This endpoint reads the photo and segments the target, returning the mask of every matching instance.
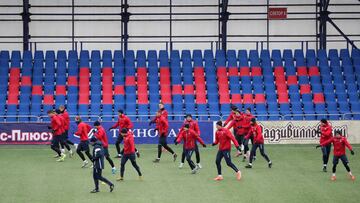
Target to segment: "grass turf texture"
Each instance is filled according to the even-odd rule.
[[[103,175],[110,180],[115,183],[115,191],[109,194],[107,185],[100,185],[100,193],[94,194],[89,193],[94,187],[92,177],[92,169],[88,168],[84,169],[80,168],[82,162],[76,153],[74,158],[66,158],[65,162],[59,163],[52,157],[54,153],[46,146],[0,146],[0,189],[1,193],[0,202],[100,202],[200,202],[328,202],[358,202],[360,198],[360,180],[350,181],[341,162],[338,166],[336,183],[330,181],[331,172],[326,173],[322,172],[321,151],[312,145],[266,145],[265,149],[274,164],[272,169],[268,169],[266,161],[261,157],[259,151],[253,169],[244,169],[245,163],[239,158],[234,157],[234,148],[232,159],[235,164],[242,170],[242,181],[236,181],[234,173],[223,160],[222,164],[224,180],[220,182],[212,181],[216,174],[215,157],[218,147],[201,148],[201,163],[203,167],[197,175],[191,175],[189,167],[186,162],[183,169],[178,169],[179,159],[174,163],[169,153],[165,152],[160,163],[156,164],[151,162],[156,157],[157,150],[155,145],[137,145],[142,157],[137,161],[144,175],[144,181],[138,180],[137,174],[129,161],[126,166],[125,179],[122,183],[114,181],[118,175],[112,175],[110,167],[106,160]],[[351,168],[355,176],[360,177],[360,155],[352,156],[348,153]],[[183,146],[173,146],[176,152],[180,155]],[[113,159],[119,172],[119,159]],[[355,152],[359,152],[360,145],[354,145]],[[111,155],[115,156],[115,148],[110,148]],[[331,171],[332,164],[328,164],[328,171]]]

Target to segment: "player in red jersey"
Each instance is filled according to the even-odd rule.
[[[162,116],[164,116],[165,119],[168,120],[168,113],[164,106],[164,105],[161,101],[158,106],[159,106],[159,112],[160,112]]]
[[[61,152],[64,153],[65,153],[65,147],[69,152],[71,158],[73,155],[73,153],[70,147],[67,142],[68,139],[67,132],[66,128],[67,129],[69,128],[67,124],[66,118],[65,117],[60,110],[61,109],[56,109],[55,112],[56,112],[56,116],[61,120],[61,124],[62,126],[63,132],[61,136],[62,142],[60,144],[61,148]]]
[[[332,134],[332,127],[330,123],[325,119],[321,119],[320,124],[320,130],[317,132],[321,134],[320,139],[320,144],[321,144],[329,140],[333,137]],[[323,154],[322,158],[323,160],[323,171],[326,172],[327,172],[327,164],[330,156],[331,148],[331,143],[321,147],[322,154]]]
[[[260,152],[261,154],[268,163],[268,167],[270,168],[272,167],[272,163],[271,161],[265,152],[264,145],[264,139],[262,134],[262,130],[260,125],[258,125],[255,118],[252,118],[251,121],[251,128],[247,136],[246,135],[246,139],[248,139],[252,136],[254,140],[254,143],[253,143],[250,155],[249,164],[245,167],[248,168],[252,168],[252,163],[254,155],[258,147],[260,150]]]
[[[237,106],[233,105],[231,107],[231,111],[228,117],[225,122],[224,121],[223,127],[227,127],[225,126],[236,118],[235,117],[236,112],[239,112],[239,110]]]
[[[135,149],[135,147],[134,136],[132,132],[125,128],[124,127],[121,131],[121,134],[124,138],[124,153],[121,160],[120,174],[120,178],[117,179],[117,181],[122,181],[124,176],[125,166],[126,162],[130,159],[131,163],[137,172],[141,181],[142,177],[142,174],[139,167],[136,162]]]
[[[244,126],[243,128],[244,122],[244,117],[242,113],[238,110],[236,110],[233,116],[233,118],[229,125],[228,125],[227,129],[229,129],[229,131],[232,127],[236,139],[240,146],[244,141],[244,136],[245,138],[244,131]],[[238,152],[237,150],[237,156],[241,155],[241,149],[240,147]]]
[[[192,174],[194,174],[198,171],[199,167],[199,166],[194,164],[194,163],[191,159],[191,157],[196,148],[196,141],[200,142],[204,148],[205,147],[207,146],[205,144],[197,132],[190,128],[190,123],[189,125],[188,123],[184,125],[182,130],[177,138],[175,142],[175,146],[183,140],[184,140],[184,146],[186,157],[186,159],[192,171]]]
[[[221,160],[224,158],[228,166],[231,168],[236,172],[236,176],[237,180],[241,180],[241,171],[232,163],[231,158],[230,152],[231,150],[231,140],[234,144],[235,146],[239,151],[239,145],[238,143],[230,131],[226,128],[222,127],[223,125],[221,121],[217,121],[216,126],[217,130],[215,136],[215,142],[211,145],[214,146],[218,144],[219,144],[219,150],[216,157],[216,163],[218,174],[218,176],[213,180],[219,181],[223,180],[223,178],[221,168]]]
[[[334,146],[334,151],[333,164],[331,180],[334,181],[336,180],[336,169],[339,159],[341,160],[349,175],[350,179],[354,181],[355,180],[355,176],[353,175],[349,166],[349,162],[347,158],[346,153],[345,147],[347,147],[350,151],[353,156],[355,154],[352,147],[349,143],[346,138],[341,135],[341,131],[335,131],[335,137],[333,137],[316,146],[316,148],[321,147],[327,146],[327,145],[332,143]]]
[[[156,115],[155,124],[156,122],[156,129],[158,133],[159,137],[158,150],[158,157],[152,162],[157,163],[160,161],[160,160],[162,152],[162,147],[163,147],[174,156],[173,157],[174,162],[176,161],[177,155],[168,145],[167,143],[168,129],[168,122],[166,118],[162,115],[160,111],[158,111]]]
[[[191,114],[187,114],[185,117],[185,120],[181,129],[180,128],[179,136],[183,129],[186,124],[189,124],[190,128],[191,129],[197,133],[200,137],[200,129],[197,121],[192,119],[192,115]],[[198,146],[196,142],[195,143],[195,150],[196,161],[196,165],[201,169],[202,167],[200,163],[200,155]],[[186,151],[185,146],[184,144],[181,160],[179,167],[180,168],[182,168],[183,167],[186,155]]]
[[[64,105],[60,105],[59,108],[61,115],[64,117],[65,121],[65,125],[64,125],[66,137],[68,139],[66,140],[67,144],[72,145],[74,145],[74,143],[69,140],[68,137],[68,132],[70,125],[70,119],[69,114],[66,109]]]
[[[62,137],[63,131],[61,119],[57,116],[56,117],[56,112],[53,110],[49,110],[47,113],[50,119],[51,119],[51,123],[49,127],[47,128],[52,130],[53,137],[51,143],[51,149],[55,151],[57,153],[57,157],[61,157],[56,161],[63,162],[66,156],[64,153],[62,153],[59,147],[59,146],[63,141],[62,142]]]
[[[251,128],[251,119],[255,117],[251,114],[251,108],[247,108],[244,114],[243,115],[244,120],[243,123],[242,127],[243,129],[244,137],[248,134]],[[247,157],[250,157],[249,146],[249,139],[244,139],[243,146],[244,144],[244,153],[243,162],[245,161]],[[252,145],[254,145],[254,140],[252,136],[250,138]],[[253,160],[256,160],[256,150],[254,153]]]
[[[123,111],[124,110],[118,110],[118,120],[109,130],[109,131],[118,127],[119,129],[119,134],[117,139],[115,143],[116,148],[118,155],[113,158],[121,158],[122,154],[120,147],[120,144],[123,140],[123,136],[121,136],[121,133],[120,133],[123,128],[130,130],[133,128],[133,124],[130,119],[130,118],[125,115]],[[136,148],[136,154],[139,158],[140,156],[140,154],[138,150]]]
[[[79,137],[80,137],[80,142],[78,146],[76,151],[78,155],[79,155],[83,162],[82,168],[86,167],[88,165],[88,161],[87,161],[82,153],[82,151],[85,151],[85,153],[92,162],[93,160],[93,158],[91,154],[90,153],[88,137],[89,133],[91,129],[91,126],[83,122],[82,121],[80,116],[76,116],[75,119],[76,124],[77,122],[78,127],[77,131],[74,134]]]
[[[102,142],[102,144],[104,151],[104,156],[107,160],[111,166],[112,168],[112,173],[115,174],[116,172],[116,168],[111,158],[110,157],[108,146],[108,139],[105,130],[101,125],[99,121],[95,121],[94,124],[96,131],[94,133],[95,137]]]

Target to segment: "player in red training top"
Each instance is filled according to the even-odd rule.
[[[137,172],[141,181],[142,177],[142,174],[139,167],[136,162],[135,151],[135,149],[134,136],[132,132],[125,128],[124,127],[121,131],[121,136],[125,137],[124,138],[124,146],[123,148],[124,152],[121,161],[120,174],[120,178],[117,179],[117,181],[122,181],[124,176],[125,166],[126,163],[129,159]]]
[[[238,110],[236,110],[234,116],[233,114],[233,119],[228,126],[227,129],[229,129],[233,128],[234,135],[236,139],[240,146],[241,146],[244,141],[244,136],[245,138],[244,131],[244,127],[243,129],[244,121],[244,117],[242,113]],[[241,155],[241,149],[240,147],[240,151],[237,152],[237,156]]]
[[[251,119],[255,117],[251,114],[251,108],[247,108],[243,116],[244,119],[242,128],[243,128],[244,137],[248,134],[251,128]],[[246,158],[249,157],[250,157],[249,148],[249,139],[244,139],[243,146],[244,144],[244,153],[243,162],[245,162]],[[254,140],[252,136],[250,138],[252,145],[254,145]],[[256,150],[254,153],[253,160],[256,160]]]
[[[122,109],[118,110],[118,120],[109,130],[109,131],[118,127],[119,129],[119,134],[115,143],[116,148],[118,155],[113,158],[121,158],[122,154],[120,147],[120,144],[123,140],[123,136],[121,136],[121,129],[126,128],[129,130],[130,130],[133,128],[133,124],[130,119],[130,118],[125,115],[123,111]],[[136,154],[139,158],[140,156],[140,154],[136,148]]]
[[[59,145],[63,142],[62,139],[63,130],[62,125],[61,119],[57,116],[56,117],[56,112],[53,110],[49,110],[47,113],[50,119],[51,119],[51,123],[49,127],[48,125],[48,129],[52,130],[53,137],[51,143],[51,149],[55,151],[57,154],[56,158],[57,157],[61,157],[56,161],[64,161],[64,160],[66,156],[64,153],[62,153],[59,147]]]
[[[85,158],[82,152],[83,151],[85,151],[85,153],[92,162],[93,160],[93,158],[91,154],[90,155],[89,146],[88,135],[91,129],[91,126],[83,122],[82,121],[80,116],[76,116],[75,119],[76,124],[77,122],[78,127],[77,131],[74,134],[79,137],[80,137],[80,142],[78,146],[76,151],[78,155],[79,155],[83,162],[82,168],[86,167],[88,165],[88,161]]]
[[[56,116],[61,120],[61,124],[62,126],[63,132],[61,136],[61,138],[62,142],[60,144],[61,148],[61,152],[64,153],[65,153],[65,147],[69,152],[70,157],[74,156],[73,155],[73,153],[70,147],[67,142],[68,138],[67,134],[67,130],[65,130],[69,128],[67,121],[65,117],[60,110],[61,109],[56,109],[55,112],[56,112]]]
[[[168,145],[167,143],[168,129],[169,128],[167,119],[162,115],[160,111],[158,111],[156,115],[156,120],[155,118],[156,125],[156,129],[158,133],[159,138],[158,149],[158,157],[152,162],[157,163],[160,161],[160,160],[162,152],[162,147],[163,147],[174,156],[173,157],[174,162],[176,161],[177,155]]]
[[[65,133],[67,140],[66,139],[67,144],[72,145],[74,145],[74,143],[68,139],[68,132],[70,125],[70,119],[69,114],[66,109],[64,105],[60,105],[59,108],[61,114],[64,118],[65,120],[65,124],[64,129],[65,127]]]
[[[226,125],[235,119],[236,112],[240,112],[240,111],[237,106],[233,105],[231,107],[231,111],[228,117],[225,122],[224,121],[223,127],[226,127]],[[235,133],[235,128],[234,131]]]
[[[325,142],[329,140],[333,137],[332,134],[332,127],[330,123],[325,119],[321,119],[320,124],[320,130],[317,132],[321,134],[320,139],[320,145]],[[331,148],[331,143],[330,143],[325,146],[323,146],[321,147],[323,163],[323,171],[326,172],[327,172],[327,164],[330,156]]]
[[[336,180],[336,169],[339,159],[341,160],[349,175],[350,179],[354,181],[355,177],[352,173],[350,168],[348,164],[349,162],[346,155],[345,147],[347,147],[350,151],[353,156],[354,152],[352,147],[349,143],[346,138],[341,135],[341,131],[335,131],[335,137],[333,137],[324,142],[319,145],[316,146],[316,148],[325,146],[332,143],[334,146],[334,151],[333,164],[331,180],[334,181]]]
[[[187,114],[185,117],[185,120],[181,129],[180,128],[179,136],[181,132],[186,124],[189,124],[190,129],[191,129],[197,133],[200,137],[200,129],[197,121],[192,119],[192,115],[191,114]],[[202,167],[200,163],[200,155],[198,146],[196,142],[195,143],[195,150],[196,161],[196,165],[201,169]],[[179,167],[180,168],[182,168],[183,167],[186,155],[185,145],[184,144],[181,160]]]
[[[222,127],[223,125],[221,121],[218,121],[216,124],[217,132],[216,130],[215,141],[212,145],[213,146],[219,144],[219,149],[216,158],[216,163],[218,174],[218,176],[213,180],[219,181],[223,180],[223,178],[221,168],[221,160],[224,158],[228,166],[233,169],[236,173],[236,176],[237,180],[241,180],[241,171],[232,163],[230,154],[231,148],[231,140],[234,144],[235,146],[239,151],[239,144],[231,133],[227,128]]]
[[[193,174],[194,174],[198,171],[199,167],[200,166],[195,165],[193,161],[192,162],[191,157],[196,148],[196,141],[198,141],[203,145],[201,146],[206,147],[205,143],[203,141],[200,137],[197,132],[192,129],[190,129],[190,124],[185,124],[182,130],[177,138],[175,142],[175,146],[176,145],[182,141],[180,140],[184,140],[184,145],[186,157],[186,159],[191,169]]]
[[[108,143],[108,139],[104,128],[102,127],[100,122],[99,121],[95,121],[94,124],[96,131],[94,133],[95,137],[102,142],[102,144],[104,151],[104,155],[107,160],[111,166],[112,168],[112,173],[115,174],[116,172],[116,168],[110,156],[108,148],[109,144]]]
[[[249,139],[252,135],[253,137],[254,143],[253,143],[250,155],[249,164],[245,167],[248,168],[252,168],[252,163],[254,155],[258,147],[260,150],[260,152],[261,154],[268,163],[268,167],[270,168],[272,167],[272,163],[271,161],[265,152],[264,145],[264,139],[262,134],[262,130],[260,125],[258,125],[255,118],[252,118],[251,121],[251,128],[247,136],[246,135],[246,139]]]

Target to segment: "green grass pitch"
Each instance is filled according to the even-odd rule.
[[[342,164],[338,163],[337,182],[330,182],[330,172],[326,173],[322,172],[321,151],[312,145],[266,145],[265,149],[274,163],[273,168],[269,169],[264,159],[260,155],[254,163],[254,169],[244,169],[245,163],[241,162],[239,158],[232,157],[235,164],[241,169],[243,177],[241,181],[236,181],[234,172],[227,167],[224,160],[222,164],[224,180],[218,183],[212,180],[216,176],[215,155],[218,147],[201,148],[201,162],[203,167],[197,175],[190,174],[190,169],[186,163],[183,169],[178,168],[179,161],[173,162],[169,153],[164,153],[161,161],[158,165],[151,162],[156,155],[156,145],[136,145],[141,152],[141,158],[137,160],[144,175],[144,181],[139,181],[136,173],[129,162],[126,166],[125,179],[122,183],[114,181],[118,175],[112,175],[110,166],[105,159],[104,176],[115,183],[115,189],[113,193],[108,193],[108,186],[100,185],[100,193],[94,194],[89,193],[93,188],[92,172],[91,168],[81,169],[81,162],[78,156],[67,158],[64,163],[57,163],[53,157],[54,153],[46,146],[0,146],[0,189],[1,193],[0,198],[0,203],[13,202],[102,202],[124,202],[128,203],[155,202],[242,202],[327,202],[360,202],[360,178],[354,182],[350,181]],[[355,176],[360,177],[360,145],[354,145],[356,154],[352,156],[348,153],[351,168]],[[181,146],[173,146],[179,155],[181,152]],[[115,149],[111,148],[112,157],[115,154]],[[119,160],[115,159],[115,163],[119,168]],[[329,164],[330,171],[333,164]]]

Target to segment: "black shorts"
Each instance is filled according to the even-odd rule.
[[[62,139],[60,135],[56,136],[53,136],[53,138],[51,142],[51,145],[58,146],[60,143]]]
[[[67,134],[63,133],[60,137],[61,137],[61,141],[63,142],[67,142],[65,141],[69,138],[67,138]]]
[[[334,156],[333,159],[333,163],[334,165],[338,164],[339,158],[345,165],[345,163],[349,163],[349,162],[346,155],[341,155],[343,156]]]
[[[117,143],[121,143],[123,140],[123,136],[120,134],[119,134],[116,141]]]
[[[161,136],[160,135],[158,144],[161,145],[167,145],[167,137],[165,136]]]
[[[104,156],[106,157],[111,156],[109,154],[108,147],[105,148],[104,146]]]
[[[81,141],[78,146],[78,150],[83,151],[89,151],[89,142],[87,141]]]

